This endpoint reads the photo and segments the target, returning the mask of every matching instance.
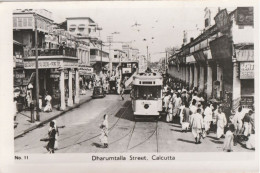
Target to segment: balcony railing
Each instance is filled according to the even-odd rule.
[[[72,48],[64,47],[66,48],[53,49],[49,49],[39,48],[38,51],[38,56],[61,56],[76,57],[76,54],[77,50]],[[33,49],[23,51],[25,52],[25,57],[31,57],[36,56],[36,51],[33,47]]]

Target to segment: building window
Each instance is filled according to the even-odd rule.
[[[90,50],[90,55],[97,55],[97,50],[93,49]]]
[[[23,18],[23,27],[27,27],[27,18]]]
[[[22,27],[22,18],[18,18],[18,27]]]
[[[117,55],[114,55],[114,58],[117,58]]]
[[[32,18],[28,18],[28,26],[32,26]]]
[[[17,18],[15,16],[13,19],[13,27],[17,27]]]
[[[71,32],[75,32],[76,29],[74,28],[70,28],[69,31]]]
[[[79,33],[80,32],[84,32],[84,28],[78,28]]]

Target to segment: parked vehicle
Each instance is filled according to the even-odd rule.
[[[106,95],[104,90],[102,86],[95,86],[93,90],[92,98],[104,98]]]

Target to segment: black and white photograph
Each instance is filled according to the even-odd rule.
[[[259,38],[258,31],[258,7],[252,1],[248,4],[224,3],[193,3],[189,1],[121,2],[116,1],[104,2],[65,2],[49,3],[39,5],[26,4],[9,6],[10,27],[6,28],[12,35],[8,41],[10,50],[5,50],[8,54],[3,59],[8,59],[10,66],[0,65],[4,68],[8,68],[10,79],[8,105],[1,101],[1,107],[6,107],[10,110],[8,116],[11,121],[12,144],[15,164],[21,160],[34,160],[30,156],[37,156],[37,160],[60,157],[68,157],[72,154],[83,154],[88,156],[88,162],[152,162],[151,164],[164,161],[169,164],[178,160],[179,155],[183,154],[181,161],[189,158],[189,154],[195,160],[201,156],[208,161],[214,160],[215,155],[221,161],[232,158],[247,161],[258,159],[258,117],[259,111],[257,94],[258,78],[257,59]],[[3,71],[1,75],[1,84],[5,80]],[[251,171],[256,171],[257,165]]]

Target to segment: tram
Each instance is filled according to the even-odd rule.
[[[135,118],[140,115],[141,116],[155,116],[159,117],[160,113],[162,110],[162,98],[163,80],[162,76],[158,73],[155,73],[152,72],[148,73],[140,73],[134,76],[133,77],[133,84],[131,92],[132,106],[134,117]]]

